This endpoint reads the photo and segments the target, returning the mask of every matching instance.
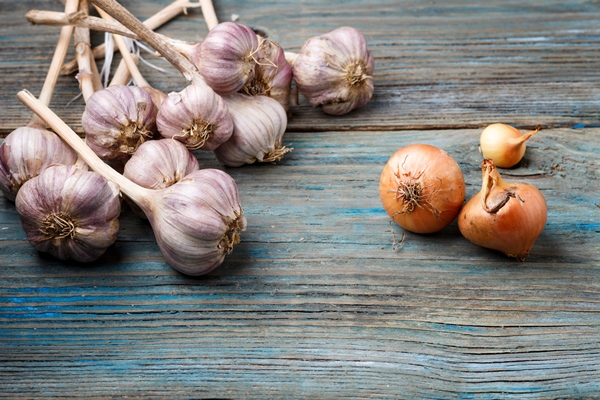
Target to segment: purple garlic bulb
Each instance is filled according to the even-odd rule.
[[[372,76],[374,69],[374,60],[367,48],[366,40],[360,31],[351,27],[341,27],[323,35],[311,38],[304,43],[293,64],[293,74],[299,90],[309,101],[313,107],[321,107],[324,112],[333,115],[343,115],[366,104],[371,98],[374,90]]]
[[[126,162],[142,143],[153,138],[155,131],[155,124],[157,109],[150,94],[145,90],[136,86],[110,86],[96,92],[89,98],[82,116],[82,125],[86,135],[86,143],[102,159],[106,161],[117,161]]]
[[[199,165],[196,158],[181,142],[171,139],[161,139],[145,142],[139,147],[137,152],[128,160],[124,167],[124,176],[140,186],[150,189],[162,189],[170,186],[178,182],[189,174],[199,169]]]
[[[260,42],[259,49],[257,53],[257,61],[254,77],[244,85],[240,92],[251,96],[258,95],[262,95],[270,97],[278,101],[284,108],[287,114],[289,112],[290,94],[293,75],[291,66],[287,61],[283,50],[280,45],[273,41],[265,38],[260,38]]]
[[[249,96],[239,93],[225,97],[234,123],[234,130],[231,138],[217,148],[214,152],[219,161],[228,166],[235,167],[256,162],[276,162],[282,159],[283,155],[292,150],[282,145],[282,138],[287,126],[287,115],[282,105],[272,98],[264,96]]]
[[[57,164],[74,165],[77,160],[77,154],[58,136],[52,132],[40,127],[28,126],[18,128],[8,135],[0,146],[0,188],[7,198],[14,201],[17,194],[22,185],[30,179],[35,177],[50,165]]]
[[[74,165],[54,165],[48,167],[37,176],[26,182],[17,193],[15,204],[23,227],[32,246],[39,251],[50,253],[57,258],[64,260],[70,259],[82,262],[94,261],[102,255],[116,240],[119,228],[118,218],[121,206],[118,187],[111,182],[107,182],[101,175]]]
[[[241,207],[236,182],[226,173],[216,169],[201,169],[189,174],[176,184],[156,192],[151,203],[139,204],[148,217],[153,228],[161,252],[172,267],[187,275],[200,275],[210,272],[222,263],[226,255],[232,251],[234,245],[240,242],[239,232],[246,230],[246,219]]]
[[[224,100],[205,84],[196,83],[187,86],[180,92],[170,93],[163,102],[158,113],[156,121],[159,132],[163,137],[175,139],[181,142],[190,150],[213,150],[230,137],[233,131],[233,122],[229,114],[228,107]]]
[[[207,84],[219,94],[224,95],[237,92],[254,76],[256,63],[255,55],[258,50],[259,43],[255,32],[247,26],[231,22],[223,22],[211,29],[203,41],[196,46],[192,59]]]

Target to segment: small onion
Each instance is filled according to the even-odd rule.
[[[486,158],[492,159],[497,167],[504,168],[510,168],[520,162],[524,155],[526,150],[526,141],[540,130],[540,125],[535,130],[523,135],[518,129],[506,124],[497,123],[487,126],[482,132],[480,138],[480,148],[483,155]]]
[[[388,215],[399,225],[406,230],[417,233],[430,233],[438,231],[450,224],[457,216],[464,201],[465,195],[465,182],[460,168],[454,159],[446,152],[436,147],[425,144],[413,144],[400,149],[393,154],[386,164],[381,175],[379,188],[381,200]]]
[[[535,186],[524,183],[510,183],[503,180],[491,159],[485,159],[482,163],[483,179],[481,191],[470,199],[464,206],[458,217],[458,226],[463,236],[474,244],[487,248],[500,251],[511,257],[524,261],[545,226],[547,218],[547,206],[544,196]]]

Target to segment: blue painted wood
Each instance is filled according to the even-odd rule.
[[[345,23],[360,26],[374,40],[379,69],[377,97],[366,109],[340,118],[326,117],[304,105],[295,108],[284,142],[295,148],[280,164],[224,168],[210,153],[194,152],[203,167],[222,168],[236,179],[249,228],[224,264],[206,276],[192,278],[177,273],[164,262],[148,224],[124,208],[118,240],[98,261],[88,265],[56,260],[34,250],[28,243],[12,203],[0,196],[0,398],[105,397],[182,398],[533,398],[597,398],[600,394],[600,205],[598,182],[600,167],[600,129],[592,127],[567,128],[597,121],[597,86],[591,85],[598,73],[597,5],[587,2],[504,2],[500,5],[463,2],[421,4],[403,1],[368,3],[349,1],[341,6],[320,2],[236,2],[227,0],[216,4],[221,19],[232,13],[297,48],[307,34]],[[468,198],[480,189],[479,129],[468,129],[479,122],[494,122],[501,117],[507,122],[551,126],[532,138],[520,167],[502,171],[504,179],[525,181],[539,187],[549,204],[548,223],[525,263],[515,262],[496,252],[476,247],[462,238],[455,222],[441,232],[427,236],[407,233],[401,248],[393,247],[403,230],[391,224],[378,199],[378,177],[390,154],[404,145],[420,142],[442,147],[457,160],[465,176]],[[51,47],[56,38],[41,33],[57,30],[28,25],[19,19],[29,8],[50,8],[47,2],[30,1],[0,5],[0,20],[16,33],[0,35],[4,55],[32,49],[18,66],[3,56],[0,61],[3,100],[22,82],[42,82],[32,74],[45,72],[47,57],[25,32]],[[193,25],[205,30],[196,12],[165,26],[164,31],[194,37]],[[1,117],[3,133],[29,119],[12,98]],[[167,1],[154,1],[131,5],[141,17],[148,16]],[[60,81],[58,99],[65,99],[77,91],[66,77]],[[173,75],[149,74],[165,87],[180,83]],[[76,126],[77,106],[58,108]]]

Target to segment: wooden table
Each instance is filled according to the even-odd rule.
[[[203,167],[223,168],[237,181],[249,227],[222,266],[206,276],[194,279],[177,273],[164,261],[148,224],[124,208],[118,240],[99,261],[88,265],[59,261],[35,251],[28,243],[12,202],[0,197],[0,398],[96,397],[193,398],[600,398],[600,24],[600,4],[584,0],[434,1],[378,0],[359,2],[216,0],[216,11],[222,22],[237,14],[240,22],[264,31],[287,50],[298,51],[305,39],[347,24],[364,32],[376,62],[374,99],[365,107],[342,117],[331,117],[311,108],[303,97],[294,109],[284,140],[295,149],[280,164],[224,168],[211,153],[196,153]],[[503,171],[505,179],[531,182],[543,192],[549,207],[548,223],[526,262],[520,263],[467,242],[454,224],[431,236],[407,233],[402,247],[393,247],[403,230],[391,224],[379,201],[378,184],[383,165],[396,149],[412,143],[428,143],[445,149],[457,160],[465,175],[468,198],[478,192],[481,183],[478,138],[484,125],[502,121],[526,129],[541,123],[543,130],[530,141],[525,159],[517,168]],[[28,122],[31,114],[14,96],[22,87],[39,94],[58,34],[58,27],[32,26],[22,16],[32,8],[62,11],[60,1],[0,1],[0,131],[2,137]],[[61,77],[51,107],[81,134],[82,99],[69,103],[80,91],[73,75]],[[163,34],[191,41],[201,40],[207,31],[200,10],[191,10],[159,30]],[[141,65],[149,82],[163,91],[180,90],[186,83],[166,62],[146,53],[147,60],[168,70],[165,74]],[[169,0],[122,1],[141,20],[165,6]],[[104,37],[97,33],[91,37],[98,44]]]

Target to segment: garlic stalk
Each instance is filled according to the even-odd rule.
[[[74,40],[75,52],[79,71],[76,78],[79,82],[80,88],[82,92],[84,100],[87,104],[87,101],[95,91],[100,90],[102,86],[95,62],[92,56],[90,46],[90,31],[86,28],[76,27],[74,30]],[[88,4],[87,0],[80,0],[79,8],[79,12],[86,16],[88,12]]]
[[[162,253],[171,266],[180,272],[191,275],[205,274],[220,265],[226,256],[240,240],[239,232],[246,229],[246,219],[240,205],[237,187],[233,179],[226,173],[215,169],[206,169],[193,172],[172,186],[159,190],[146,189],[132,182],[101,161],[67,125],[47,107],[42,104],[26,90],[22,90],[16,96],[58,133],[88,164],[91,168],[119,186],[122,192],[138,205],[144,212],[149,220]]]
[[[129,68],[126,63],[122,60],[119,64],[109,84],[111,86],[128,85],[131,79],[131,75],[129,71]],[[140,58],[135,54],[131,54],[131,59],[136,65]]]
[[[257,162],[276,162],[281,160],[284,155],[293,149],[282,146],[282,138],[287,126],[287,115],[280,103],[270,97],[262,96],[249,96],[239,93],[225,97],[234,123],[234,130],[231,138],[219,146],[214,152],[217,158],[224,164],[231,167],[236,167]]]
[[[0,189],[9,200],[13,200],[21,187],[26,181],[36,176],[49,165],[55,163],[71,165],[76,162],[78,156],[60,138],[51,132],[47,131],[42,120],[34,114],[27,126],[20,127],[8,134],[0,147]],[[58,79],[60,67],[66,55],[73,32],[73,27],[66,26],[61,28],[59,37],[52,60],[39,96],[40,102],[46,106],[50,104],[53,92]],[[77,10],[79,4],[79,0],[68,0],[65,5],[65,12],[73,12]]]
[[[108,182],[99,174],[75,165],[52,165],[45,169],[36,177],[26,182],[16,196],[15,206],[29,241],[36,250],[49,253],[62,260],[71,259],[82,262],[89,262],[97,259],[114,243],[118,235],[120,207],[119,191],[114,183]]]
[[[143,40],[138,34],[134,33],[119,23],[109,22],[97,17],[90,16],[79,13],[75,13],[69,14],[58,12],[39,10],[30,10],[25,14],[25,18],[32,24],[54,26],[71,26],[85,28],[93,31],[106,32],[121,35],[136,40]],[[175,39],[170,38],[155,32],[154,33],[157,37],[175,47],[188,48],[192,46],[190,43]],[[70,66],[70,72],[74,72],[73,66]]]
[[[309,101],[313,107],[321,107],[324,112],[334,115],[343,115],[366,104],[371,98],[374,90],[372,76],[374,69],[374,60],[367,48],[366,40],[360,31],[351,27],[341,27],[323,35],[311,38],[303,45],[293,63],[293,73],[299,90]]]
[[[167,96],[165,93],[152,87],[141,74],[123,38],[119,35],[113,34],[113,38],[122,56],[123,61],[125,62],[137,86],[149,93],[155,106],[158,109]],[[112,21],[112,18],[102,10],[96,7],[97,10],[104,20]]]
[[[201,7],[201,3],[193,3],[187,0],[176,0],[147,19],[143,21],[143,24],[151,30],[155,30],[164,24],[182,13],[187,14],[187,9]],[[76,60],[72,60],[62,65],[60,72],[63,75],[68,75],[75,71],[77,67]],[[105,57],[106,47],[104,43],[103,43],[91,49],[95,59],[100,59]]]

